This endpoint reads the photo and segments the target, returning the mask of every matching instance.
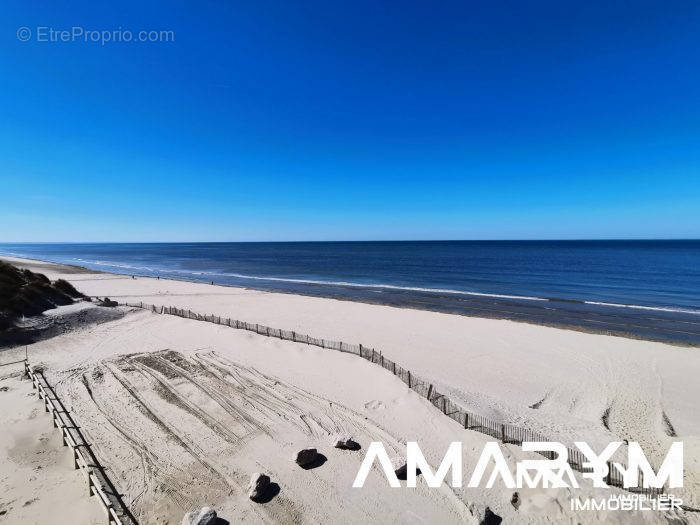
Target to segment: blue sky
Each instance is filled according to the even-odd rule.
[[[421,2],[166,2],[162,3],[32,2],[9,0],[0,23],[0,241],[121,241],[435,239],[700,238],[700,6],[695,2],[523,2],[519,3]],[[112,31],[168,30],[174,33],[173,42],[37,42],[38,26],[57,30]],[[21,26],[32,31],[27,43],[17,39]]]

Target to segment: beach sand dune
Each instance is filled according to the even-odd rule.
[[[74,415],[134,513],[142,523],[178,523],[185,512],[210,504],[229,522],[296,523],[477,523],[482,520],[486,507],[509,522],[530,523],[564,520],[590,522],[601,516],[622,523],[659,522],[656,513],[595,513],[569,510],[571,495],[609,496],[607,490],[529,489],[519,491],[522,503],[517,511],[512,504],[513,491],[497,483],[494,489],[428,488],[420,475],[417,489],[392,489],[376,465],[362,490],[351,487],[365,452],[335,449],[333,439],[336,434],[352,435],[365,450],[371,441],[381,441],[397,464],[405,457],[405,441],[418,441],[428,462],[436,468],[451,441],[462,441],[464,478],[470,475],[489,436],[462,429],[391,374],[354,356],[201,322],[136,310],[117,320],[93,326],[31,345],[28,350],[32,363],[45,368],[45,374]],[[249,501],[246,488],[253,472],[267,473],[279,491],[263,504]],[[304,470],[292,460],[299,449],[316,448],[324,458],[316,468]],[[512,469],[517,459],[542,459],[510,444],[502,448]]]
[[[32,364],[42,364],[75,411],[137,513],[151,523],[172,522],[197,506],[213,504],[224,518],[279,522],[451,522],[481,520],[486,506],[509,522],[577,521],[656,522],[665,520],[661,514],[570,512],[571,490],[523,489],[519,511],[510,503],[513,490],[485,489],[391,489],[376,468],[362,491],[350,488],[364,453],[334,449],[330,439],[337,433],[352,435],[364,448],[372,440],[382,441],[399,458],[408,440],[419,442],[430,464],[438,466],[450,441],[464,442],[464,476],[471,474],[488,436],[460,428],[389,373],[354,356],[262,336],[222,326],[137,310],[120,319],[31,345]],[[639,440],[654,463],[659,460],[672,440],[683,439],[686,449],[686,487],[681,496],[692,503],[698,497],[698,419],[694,401],[699,398],[697,349],[500,321],[183,282],[87,273],[70,275],[56,271],[84,293],[192,309],[337,340],[374,346],[402,365],[417,372],[475,412],[527,427],[569,444],[576,440],[588,440],[595,448],[612,440]],[[247,500],[246,489],[252,472],[267,473],[280,491],[270,502],[260,505]],[[293,454],[306,447],[316,447],[327,459],[320,467],[305,472],[292,461]],[[534,458],[512,445],[503,445],[507,459]],[[578,490],[574,495],[608,497],[610,491]]]
[[[118,321],[38,343],[30,349],[31,358],[41,365],[82,425],[99,456],[104,458],[121,490],[130,495],[130,506],[145,523],[178,523],[185,512],[209,503],[230,521],[290,523],[307,522],[421,522],[435,520],[446,524],[473,520],[469,509],[449,487],[392,493],[383,476],[373,474],[362,492],[350,488],[363,456],[361,452],[334,449],[331,439],[338,434],[351,435],[365,447],[370,441],[382,441],[393,456],[405,454],[405,439],[392,423],[403,418],[413,420],[412,407],[417,404],[425,420],[417,420],[410,425],[450,424],[401,384],[379,370],[349,356],[326,354],[301,345],[271,341],[259,336],[220,330],[211,325],[137,311]],[[280,491],[266,504],[251,503],[246,494],[251,472],[266,472]],[[316,447],[325,459],[316,469],[302,470],[293,460],[294,453],[303,448]],[[377,386],[370,389],[356,381],[339,384],[346,373],[348,378],[364,377]],[[381,424],[372,414],[389,415],[389,423]],[[345,370],[343,376],[320,372]]]

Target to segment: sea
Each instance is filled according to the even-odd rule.
[[[700,240],[579,240],[575,241],[400,241],[372,242],[142,243],[24,243],[0,244],[0,254],[81,266],[96,270],[136,276],[154,276],[405,307],[465,315],[507,319],[691,345],[700,345]]]

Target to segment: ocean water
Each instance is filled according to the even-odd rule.
[[[576,313],[601,312],[608,316],[656,319],[700,321],[700,240],[636,241],[468,241],[241,243],[208,243],[0,244],[0,254],[21,256],[132,275],[152,275],[269,290],[325,296],[461,313],[551,322],[555,324],[572,324],[570,318],[561,323],[562,314],[572,317],[577,326]],[[624,331],[635,332],[629,325]]]

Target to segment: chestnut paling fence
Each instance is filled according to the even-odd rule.
[[[24,359],[25,374],[31,379],[33,388],[38,391],[39,399],[43,400],[46,412],[50,414],[55,428],[59,429],[62,435],[63,445],[71,449],[73,457],[73,464],[75,469],[81,469],[86,481],[88,489],[88,496],[96,496],[106,514],[107,524],[126,525],[138,525],[136,520],[127,507],[123,500],[121,495],[107,475],[105,469],[95,455],[90,444],[86,440],[80,428],[57,394],[53,387],[47,381],[42,371],[30,367],[29,362]]]
[[[445,395],[437,391],[431,383],[422,379],[416,374],[385,357],[374,349],[361,344],[353,344],[314,337],[293,331],[274,328],[263,325],[212,315],[205,315],[174,307],[158,306],[141,302],[135,303],[124,302],[119,305],[145,309],[160,314],[167,314],[189,319],[197,320],[254,332],[260,335],[316,346],[327,349],[353,354],[385,369],[402,380],[411,389],[421,396],[425,398],[445,415],[460,424],[465,429],[476,431],[497,439],[504,443],[521,445],[524,441],[533,442],[550,441],[546,437],[539,433],[529,429],[507,424],[467,411]],[[664,493],[664,488],[644,487],[643,475],[639,472],[638,487],[624,487],[622,474],[608,461],[608,473],[605,481],[609,485],[651,497],[657,497]],[[567,462],[572,469],[581,472],[591,472],[590,468],[584,467],[585,456],[578,450],[568,448]],[[555,459],[556,454],[552,451],[539,453],[549,459]]]

